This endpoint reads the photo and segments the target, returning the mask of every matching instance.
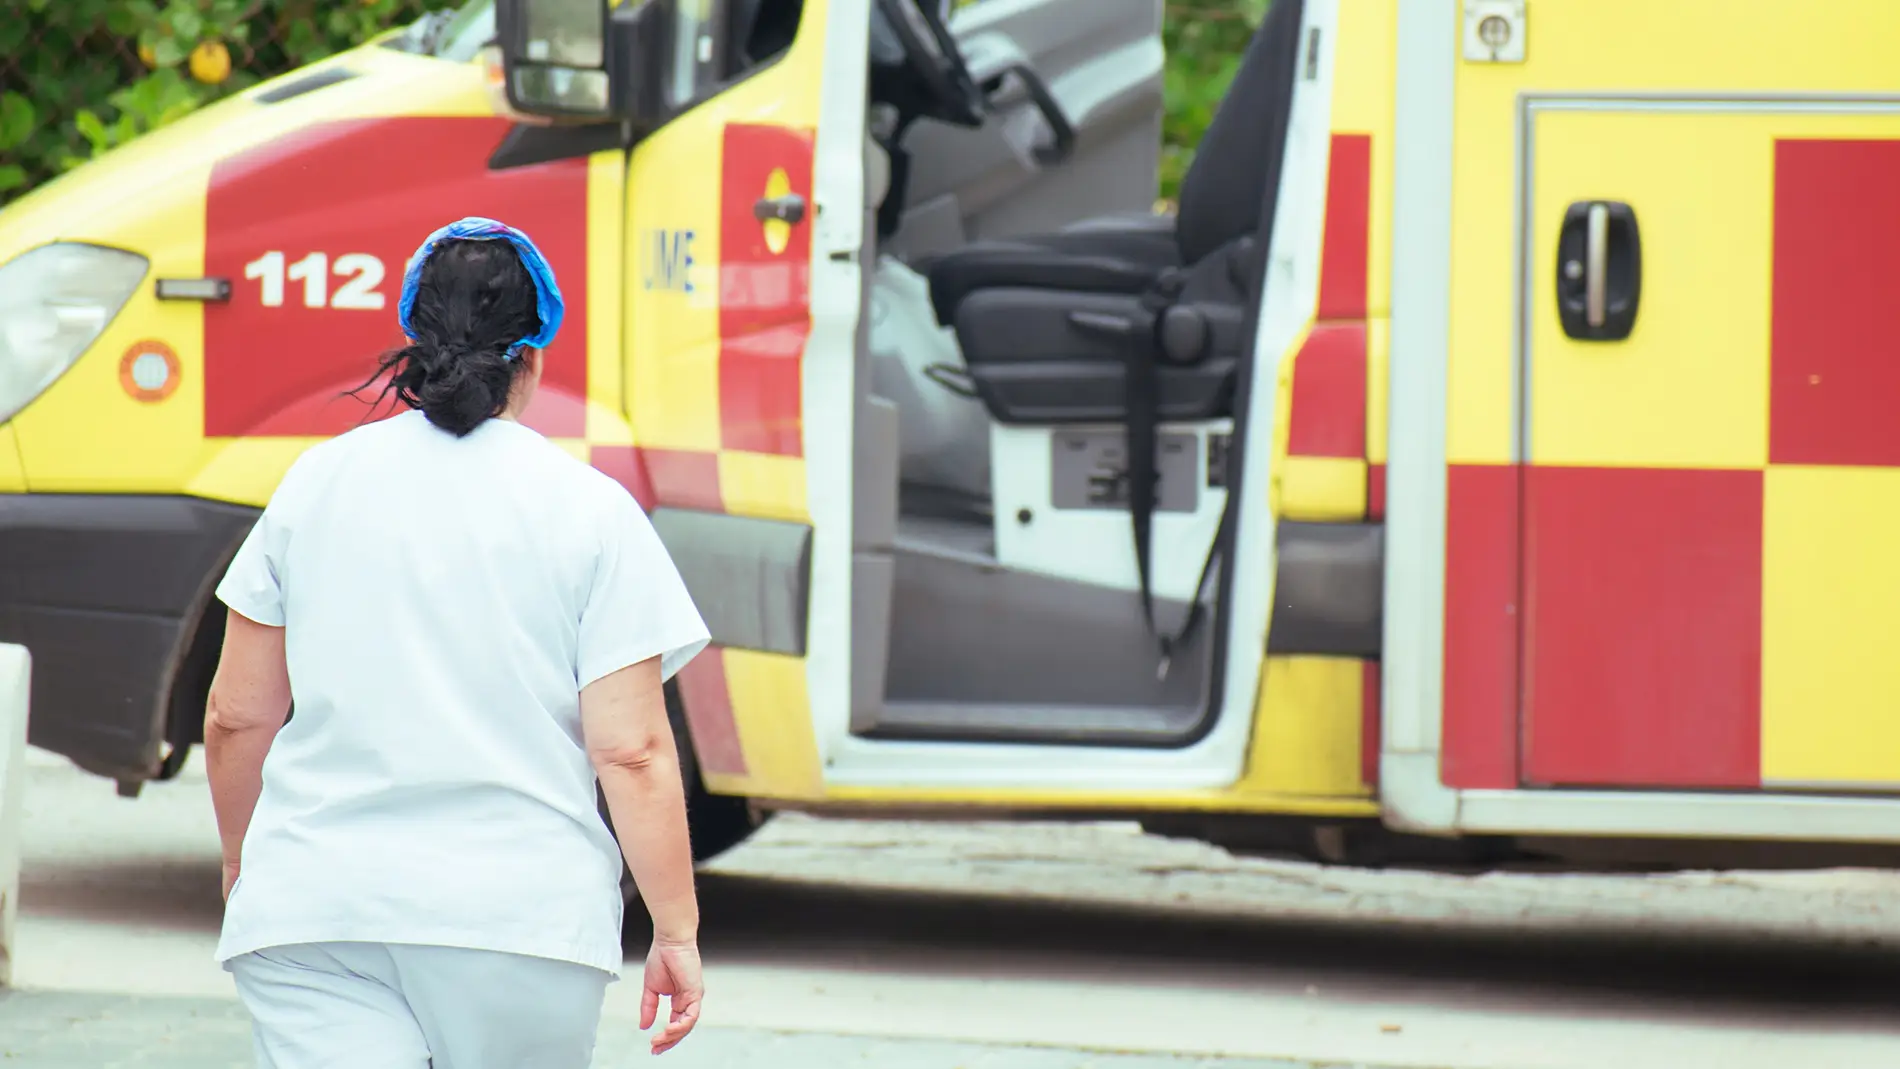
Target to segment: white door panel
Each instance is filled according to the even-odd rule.
[[[1076,153],[1066,162],[1045,169],[1034,162],[1033,146],[1050,142],[1049,127],[1027,94],[1007,81],[995,101],[999,111],[982,130],[965,130],[930,121],[919,122],[904,138],[912,158],[903,224],[889,249],[906,259],[941,253],[969,241],[1051,231],[1085,218],[1151,210],[1157,191],[1165,57],[1161,39],[1162,0],[985,0],[960,10],[950,24],[977,78],[986,81],[1023,62],[1043,76],[1077,132]]]

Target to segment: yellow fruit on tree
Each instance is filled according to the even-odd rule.
[[[158,65],[154,49],[149,45],[142,44],[138,46],[137,53],[140,60],[148,69],[155,69]]]
[[[231,71],[231,59],[228,49],[221,41],[205,41],[197,45],[190,54],[189,65],[192,76],[202,83],[210,85],[220,84],[227,79]]]

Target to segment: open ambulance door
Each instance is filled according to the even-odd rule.
[[[975,240],[1000,235],[1034,244],[1084,232],[1176,240],[1176,219],[1152,215],[1158,126],[1161,4],[1075,0],[982,0],[961,10],[952,26],[996,111],[978,131],[918,122],[898,143],[911,156],[907,189],[893,166],[890,196],[905,198],[897,226],[867,229],[863,283],[883,295],[889,274],[908,270],[927,283],[937,320],[896,341],[878,336],[903,302],[871,303],[860,317],[853,428],[850,703],[811,705],[827,795],[845,798],[937,789],[1067,790],[1074,799],[1103,792],[1222,787],[1236,782],[1245,762],[1266,646],[1278,554],[1269,491],[1275,449],[1284,450],[1282,365],[1314,313],[1326,175],[1330,62],[1322,42],[1334,4],[1281,0],[1250,52],[1224,139],[1237,167],[1221,196],[1245,201],[1233,247],[1235,360],[1168,370],[1155,441],[1156,507],[1151,518],[1153,623],[1145,615],[1129,498],[1129,435],[1122,347],[1068,349],[1045,328],[1097,301],[1021,274],[953,313],[943,299],[947,276],[995,250]],[[945,450],[980,455],[989,472],[948,495],[915,492],[905,442],[925,386],[894,397],[879,362],[924,348],[942,355],[921,377],[956,396],[962,429],[944,429]],[[1046,98],[1055,98],[1077,132],[1067,163],[1035,150],[1052,148]],[[1040,103],[1022,78],[989,76],[1025,62],[1049,91]],[[1199,601],[1204,623],[1165,654],[1161,641],[1180,630]],[[1191,379],[1208,387],[1204,406],[1168,393]],[[1102,300],[1100,321],[1125,311],[1136,296]],[[826,579],[813,559],[813,627]],[[998,337],[1022,343],[1010,356],[983,347]],[[1201,580],[1213,549],[1221,561]]]
[[[713,646],[683,669],[673,687],[701,780],[714,794],[810,798],[822,788],[811,711],[848,702],[850,662],[853,357],[861,299],[869,0],[627,0],[603,17],[600,0],[498,0],[498,36],[510,106],[526,114],[617,123],[629,143],[619,235],[595,235],[588,248],[622,278],[617,302],[590,302],[588,329],[618,336],[620,411],[588,411],[590,463],[623,483],[645,507],[708,625]]]

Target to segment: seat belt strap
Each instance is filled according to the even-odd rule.
[[[1230,489],[1222,513],[1194,589],[1187,613],[1179,629],[1171,636],[1163,637],[1163,659],[1159,669],[1159,677],[1165,679],[1170,667],[1173,653],[1184,648],[1192,639],[1207,616],[1204,600],[1207,584],[1221,562],[1222,550],[1233,513],[1236,494]]]
[[[1129,333],[1125,361],[1126,473],[1130,514],[1142,610],[1150,632],[1156,635],[1160,650],[1157,678],[1165,678],[1171,662],[1171,642],[1159,632],[1154,619],[1151,570],[1152,522],[1157,503],[1158,475],[1157,455],[1160,399],[1157,363],[1159,325],[1163,312],[1176,301],[1185,279],[1173,270],[1166,272],[1142,298],[1143,322]]]

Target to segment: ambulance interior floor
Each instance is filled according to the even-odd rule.
[[[1155,672],[1155,642],[1134,592],[1006,566],[997,561],[993,520],[971,511],[907,510],[897,520],[885,665],[884,703],[870,723],[854,722],[854,730],[867,737],[1032,742],[1086,741],[1138,745],[1169,745],[1196,730],[1207,711],[1213,657],[1206,627],[1177,653],[1176,668],[1163,679]],[[1185,605],[1157,602],[1158,619],[1171,620],[1185,614]],[[879,656],[865,647],[858,656]]]

